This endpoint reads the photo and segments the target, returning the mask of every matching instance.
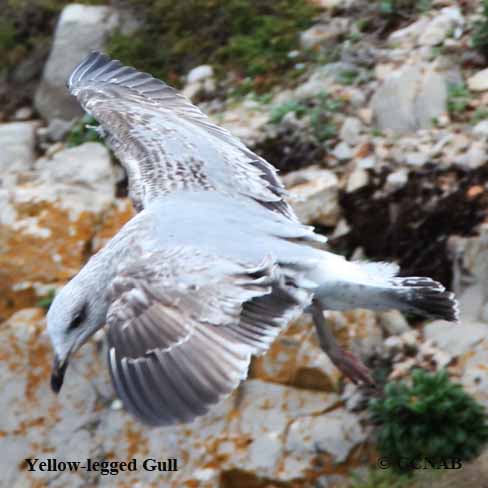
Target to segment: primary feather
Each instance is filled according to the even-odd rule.
[[[88,113],[95,117],[102,127],[107,142],[126,169],[129,179],[129,189],[135,208],[139,211],[156,198],[174,191],[187,190],[217,191],[231,195],[254,199],[263,205],[296,221],[295,213],[284,199],[286,192],[273,166],[250,150],[238,139],[222,128],[212,123],[204,113],[181,94],[163,82],[94,51],[75,68],[68,80],[68,88]]]

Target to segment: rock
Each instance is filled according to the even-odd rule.
[[[464,22],[463,16],[459,7],[448,7],[442,9],[425,27],[420,36],[418,41],[421,46],[435,46],[442,43],[453,30],[457,28],[461,28]]]
[[[320,67],[313,72],[307,81],[297,87],[295,91],[295,98],[302,99],[311,98],[324,93],[333,85],[337,83],[337,77],[344,72],[361,72],[354,64],[342,62],[337,62],[335,63],[330,63]]]
[[[99,358],[94,343],[86,345],[81,355],[77,354],[75,366],[68,368],[65,385],[58,397],[50,391],[49,381],[52,358],[52,352],[45,330],[45,323],[41,309],[26,309],[17,313],[0,328],[0,354],[2,358],[0,365],[0,385],[1,389],[0,404],[3,414],[0,421],[0,447],[3,453],[3,480],[10,486],[31,486],[44,484],[82,486],[83,473],[36,472],[31,473],[21,465],[25,458],[68,460],[80,460],[97,455],[91,425],[97,418],[96,409],[101,399],[95,387],[103,384],[101,392],[108,396],[112,395],[107,372],[101,368],[103,359]],[[90,473],[85,473],[85,481],[90,480]]]
[[[378,313],[379,321],[381,328],[386,331],[387,335],[394,336],[399,335],[409,331],[410,329],[408,322],[401,312],[397,310],[391,310],[387,311]]]
[[[447,89],[444,77],[433,69],[429,64],[422,63],[413,65],[407,65],[391,74],[378,88],[373,96],[371,106],[379,128],[383,130],[390,129],[398,133],[407,133],[432,126],[432,120],[442,115],[447,109]]]
[[[475,91],[483,91],[488,90],[488,68],[483,70],[470,77],[467,81],[469,89]]]
[[[360,134],[362,129],[362,125],[360,120],[354,117],[347,117],[344,122],[341,128],[339,135],[342,140],[351,146],[354,146],[359,143],[360,139]]]
[[[13,118],[16,121],[25,121],[33,118],[33,111],[31,107],[21,107],[14,113]]]
[[[312,3],[315,4],[321,8],[326,9],[330,9],[332,10],[338,8],[348,8],[353,4],[355,0],[312,0]]]
[[[194,68],[188,73],[187,78],[187,83],[193,83],[200,82],[206,79],[214,77],[214,72],[212,66],[208,65],[201,65]]]
[[[448,252],[452,257],[453,265],[453,290],[456,294],[460,303],[461,319],[477,322],[482,319],[484,304],[488,302],[488,225],[484,223],[479,226],[478,236],[468,237],[450,236],[448,243]]]
[[[41,158],[35,163],[35,167],[39,172],[41,179],[46,182],[58,183],[82,187],[96,192],[103,197],[107,197],[111,201],[114,199],[116,178],[115,172],[111,162],[110,154],[107,148],[102,144],[95,142],[86,142],[84,144],[63,150],[55,153],[52,159]]]
[[[201,65],[191,70],[187,76],[187,83],[183,90],[184,95],[191,99],[202,93],[210,93],[214,91],[216,87],[216,83],[214,77],[214,72],[212,66],[208,65]]]
[[[391,33],[388,39],[390,45],[399,45],[403,47],[414,47],[417,43],[418,37],[424,32],[426,28],[429,23],[429,19],[425,17],[420,17],[417,21],[411,24],[404,28],[398,30]]]
[[[36,124],[31,122],[11,122],[13,123],[0,124],[0,173],[2,180],[6,173],[17,173],[23,171],[27,171],[31,169],[35,158],[35,136]]]
[[[81,115],[82,110],[75,98],[70,95],[66,87],[66,80],[73,69],[90,51],[101,49],[107,36],[118,24],[118,14],[112,8],[104,6],[89,6],[78,4],[70,4],[63,9],[56,28],[53,44],[48,60],[45,66],[41,82],[35,96],[35,106],[42,117],[48,120],[55,118],[70,120]]]
[[[227,110],[219,114],[219,116],[214,118],[216,123],[229,131],[235,136],[239,138],[247,145],[254,146],[265,139],[267,135],[265,130],[269,120],[269,112],[265,111],[261,105],[250,103],[241,103],[233,106]]]
[[[481,136],[488,137],[488,120],[483,120],[476,124],[476,125],[473,129],[473,134]]]
[[[337,17],[331,17],[327,23],[320,23],[313,26],[300,34],[300,44],[303,49],[311,49],[317,46],[335,42],[349,30],[350,19]]]
[[[2,204],[0,208],[0,266],[2,273],[0,284],[0,321],[21,308],[34,305],[40,297],[46,294],[46,289],[55,287],[73,276],[85,262],[93,240],[103,226],[104,216],[115,202],[115,176],[107,149],[99,143],[87,143],[81,146],[59,152],[50,160],[43,159],[36,162],[37,174],[30,181],[12,187],[0,197]]]
[[[388,191],[393,191],[401,188],[405,186],[408,181],[408,170],[405,168],[401,168],[389,174],[386,179],[385,189]]]
[[[480,167],[487,163],[487,159],[488,147],[486,141],[475,141],[471,143],[471,144],[467,152],[456,159],[458,164],[468,169],[475,169]]]
[[[361,168],[356,168],[350,175],[348,179],[346,188],[346,192],[349,193],[353,192],[367,185],[369,181],[369,176],[367,171]]]
[[[353,152],[350,146],[345,142],[339,142],[335,147],[331,153],[334,157],[335,157],[340,161],[348,160],[352,158],[353,156]]]
[[[324,452],[331,455],[333,463],[341,463],[345,461],[353,449],[366,439],[365,433],[356,416],[344,410],[337,410],[318,416],[303,416],[293,422],[290,427],[286,447],[286,451],[288,455],[292,454],[297,463],[303,462],[303,458],[309,458],[312,453]]]
[[[329,226],[334,226],[338,222],[340,215],[340,209],[338,201],[339,182],[335,174],[328,170],[321,169],[316,166],[311,166],[307,168],[290,173],[284,177],[285,185],[290,189],[291,203],[301,222],[309,224],[315,224]]]
[[[302,316],[288,327],[271,345],[267,354],[253,358],[250,377],[270,382],[294,386],[309,390],[334,392],[341,377],[340,373],[320,347],[314,326],[308,316]]]
[[[363,108],[359,110],[358,111],[358,115],[360,119],[363,123],[367,125],[371,125],[374,116],[373,112],[371,108]]]
[[[343,88],[341,97],[342,97],[350,104],[351,108],[356,109],[362,108],[366,101],[366,96],[362,90],[353,86],[348,86]]]
[[[488,341],[485,339],[475,346],[463,356],[462,360],[463,368],[463,373],[461,379],[461,383],[468,393],[474,396],[476,400],[480,402],[486,408],[488,408],[488,370],[486,366],[488,361]]]
[[[429,161],[429,154],[425,153],[417,152],[409,152],[404,155],[404,157],[405,163],[412,166],[422,166]]]
[[[463,322],[462,326],[440,320],[436,320],[426,325],[424,329],[425,337],[430,340],[442,350],[447,352],[454,356],[459,356],[469,351],[486,337],[488,332],[488,325],[480,322]]]
[[[70,131],[74,125],[75,121],[74,120],[68,121],[61,119],[57,118],[53,118],[50,122],[44,135],[42,136],[52,142],[62,141],[65,137]]]
[[[101,342],[90,341],[72,358],[61,393],[55,396],[50,390],[49,383],[52,360],[52,351],[45,329],[45,321],[41,309],[25,309],[15,314],[0,327],[0,386],[2,390],[0,405],[4,413],[0,420],[0,445],[4,459],[2,479],[10,486],[86,486],[95,483],[109,487],[113,482],[83,469],[76,473],[39,471],[30,473],[22,464],[24,459],[33,457],[41,459],[55,458],[59,461],[93,459],[91,460],[127,461],[135,458],[140,469],[124,473],[124,483],[134,486],[139,483],[178,488],[182,486],[216,487],[223,473],[241,470],[254,476],[283,482],[299,477],[308,477],[308,472],[314,465],[316,454],[305,432],[312,429],[321,446],[326,443],[327,449],[338,463],[346,459],[351,449],[362,442],[364,434],[357,419],[338,407],[339,399],[335,393],[306,390],[257,380],[245,381],[237,392],[212,409],[210,413],[188,424],[165,427],[163,437],[160,429],[147,428],[136,421],[120,408],[120,401],[115,399],[106,364],[106,349],[102,338]],[[149,458],[160,459],[177,458],[179,471],[172,473],[157,473],[142,469],[142,461]],[[300,465],[294,472],[290,467],[298,461]],[[338,471],[332,469],[330,475],[337,475]]]

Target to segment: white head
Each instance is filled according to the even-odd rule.
[[[61,388],[70,356],[82,346],[94,332],[104,325],[107,308],[103,294],[83,278],[80,273],[67,284],[55,297],[47,314],[47,328],[53,347],[55,355],[51,379],[51,387],[57,394]]]

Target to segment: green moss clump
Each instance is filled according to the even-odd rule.
[[[472,43],[474,48],[479,52],[488,60],[488,0],[483,0],[483,8],[482,19],[475,24],[472,37]]]
[[[317,9],[305,0],[186,0],[180,3],[169,0],[128,0],[142,18],[142,26],[137,32],[126,35],[121,32],[114,33],[108,45],[108,53],[124,62],[178,85],[179,77],[199,64],[212,64],[220,77],[231,71],[243,77],[253,77],[260,83],[265,85],[277,80],[281,74],[295,63],[287,54],[297,48],[299,33],[311,25]]]
[[[86,142],[99,142],[104,143],[100,135],[97,131],[99,124],[92,116],[86,114],[76,122],[68,134],[66,140],[68,147],[78,146]]]
[[[288,113],[293,112],[298,118],[309,117],[311,127],[313,135],[318,143],[326,143],[331,139],[335,138],[337,134],[337,128],[333,120],[333,114],[337,112],[342,108],[343,104],[341,100],[330,96],[326,93],[322,93],[314,97],[302,101],[292,100],[276,107],[271,111],[270,122],[274,124],[279,124]]]
[[[415,467],[399,461],[406,458],[417,461],[428,459],[435,462],[445,459],[454,459],[469,460],[477,455],[488,440],[488,428],[487,417],[482,405],[464,391],[461,385],[451,382],[445,371],[432,374],[422,370],[415,370],[412,374],[412,386],[402,382],[391,382],[386,385],[384,398],[371,400],[370,405],[373,420],[378,426],[378,448],[380,455],[388,458],[393,469],[407,471]]]
[[[56,294],[56,289],[52,289],[48,291],[47,295],[39,299],[37,303],[37,306],[43,308],[47,311],[50,307],[54,299]]]
[[[448,92],[447,103],[448,109],[450,116],[454,119],[458,118],[463,115],[468,108],[470,102],[472,98],[471,94],[468,88],[462,83],[460,84],[453,84],[448,86]]]

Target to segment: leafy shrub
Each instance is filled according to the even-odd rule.
[[[48,310],[51,305],[51,304],[54,299],[56,293],[56,289],[52,289],[48,291],[47,295],[39,299],[37,303],[37,306],[46,309],[44,310]]]
[[[488,0],[483,0],[483,16],[481,20],[475,24],[472,37],[472,43],[474,48],[488,59]]]
[[[412,480],[408,476],[399,474],[391,470],[387,469],[382,470],[370,468],[365,476],[360,476],[354,472],[351,476],[352,480],[346,488],[410,488],[412,484]]]
[[[445,371],[433,374],[417,369],[412,374],[412,385],[410,386],[403,382],[396,383],[392,382],[386,385],[384,398],[370,400],[370,409],[373,421],[379,425],[378,436],[378,449],[381,455],[397,460],[401,458],[420,459],[424,458],[433,459],[457,457],[466,460],[475,457],[488,439],[488,423],[483,407],[464,391],[461,386],[450,381]]]
[[[177,2],[170,0],[127,0],[142,17],[144,22],[139,31],[127,35],[119,31],[112,36],[108,47],[110,54],[126,63],[150,72],[177,85],[180,76],[199,64],[213,64],[217,69],[217,74],[224,75],[230,70],[244,76],[258,77],[263,83],[272,81],[296,62],[288,57],[289,52],[297,48],[299,33],[310,25],[317,9],[305,0],[188,0]]]
[[[336,136],[337,132],[337,128],[331,117],[333,113],[338,111],[342,106],[342,102],[335,98],[331,97],[324,92],[315,98],[302,101],[290,101],[276,107],[271,111],[270,121],[275,124],[280,123],[286,114],[293,112],[298,118],[309,117],[312,130],[317,141],[322,143]]]
[[[379,0],[379,9],[380,13],[388,15],[397,16],[405,15],[406,12],[410,13],[417,12],[423,12],[429,9],[431,5],[431,0]]]
[[[488,119],[488,109],[482,107],[478,107],[473,113],[469,122],[471,125],[475,125],[480,122],[484,120]]]
[[[80,145],[86,142],[103,142],[96,128],[99,124],[92,116],[85,114],[72,128],[68,134],[66,141],[68,146],[71,147]]]
[[[449,113],[451,117],[455,117],[463,113],[467,109],[469,104],[471,100],[471,94],[467,87],[463,84],[455,84],[449,85],[448,90],[447,104]]]

